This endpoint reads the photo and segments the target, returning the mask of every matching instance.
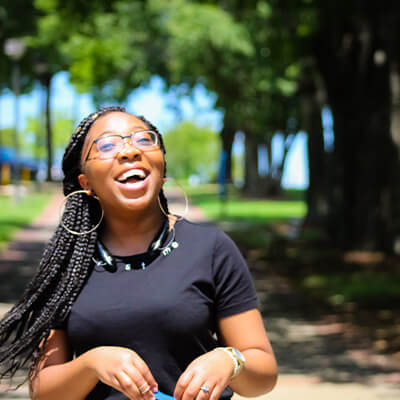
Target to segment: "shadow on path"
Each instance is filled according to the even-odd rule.
[[[375,380],[385,382],[395,381],[400,383],[400,364],[388,357],[376,355],[371,350],[371,343],[364,337],[360,336],[354,328],[336,321],[333,316],[320,320],[310,304],[306,303],[302,297],[295,292],[284,278],[264,271],[258,271],[253,269],[252,272],[260,299],[262,312],[269,337],[272,343],[278,362],[280,373],[310,375],[316,377],[321,381],[336,383],[358,382],[363,383],[371,383]]]
[[[13,303],[19,299],[27,284],[36,272],[45,244],[41,239],[43,235],[43,230],[52,230],[54,226],[31,226],[24,228],[24,236],[32,236],[33,240],[28,241],[19,239],[13,241],[4,252],[0,254],[0,302],[5,303]]]

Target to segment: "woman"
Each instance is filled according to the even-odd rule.
[[[64,190],[67,200],[62,220],[45,252],[37,275],[29,285],[22,299],[5,317],[0,325],[0,361],[4,374],[12,375],[18,368],[30,362],[31,396],[36,399],[140,399],[151,400],[162,392],[172,395],[178,400],[231,398],[232,390],[244,396],[257,396],[272,389],[276,380],[276,362],[259,313],[254,289],[246,266],[236,247],[226,235],[214,227],[197,225],[170,215],[162,188],[165,181],[166,165],[162,138],[156,128],[143,118],[126,113],[123,108],[109,107],[92,114],[82,121],[71,138],[63,159]]]

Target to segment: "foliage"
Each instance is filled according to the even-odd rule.
[[[157,11],[159,24],[161,28],[168,36],[166,61],[171,72],[171,79],[176,83],[181,82],[183,77],[189,78],[194,83],[200,76],[209,81],[210,75],[209,71],[211,66],[217,67],[216,63],[215,54],[223,52],[226,58],[226,62],[218,67],[220,74],[226,78],[231,78],[231,68],[228,63],[230,59],[236,55],[250,56],[253,52],[252,45],[248,33],[241,24],[236,23],[231,15],[218,6],[210,4],[200,4],[183,0],[168,1],[164,0],[151,0],[150,5],[151,9]]]
[[[27,117],[27,125],[25,130],[22,135],[23,139],[21,145],[21,150],[25,153],[40,159],[45,158],[47,154],[46,147],[45,131],[44,130],[43,122],[40,117]],[[53,146],[56,151],[65,148],[72,133],[74,128],[74,121],[66,116],[62,113],[55,113],[53,120],[53,125],[52,129],[53,133]]]
[[[266,144],[270,151],[273,136],[278,129],[285,137],[285,149],[281,164],[276,172],[270,169],[270,179],[281,179],[284,163],[295,133],[299,129],[298,114],[297,83],[301,70],[296,48],[288,38],[291,34],[282,24],[278,11],[266,1],[258,1],[256,6],[236,1],[202,2],[193,2],[178,0],[173,2],[153,1],[159,6],[160,24],[167,39],[166,60],[170,81],[193,84],[200,79],[208,89],[217,93],[217,106],[225,111],[224,131],[221,137],[225,151],[230,155],[233,135],[238,130],[244,131],[247,139],[257,142],[251,150],[247,145],[245,150],[251,153],[246,159],[245,189],[247,189],[248,178],[257,175],[257,167],[249,172],[250,163],[256,163],[256,155],[252,153],[258,144]],[[263,186],[255,176],[255,191],[262,192]],[[291,121],[297,121],[294,125]]]
[[[14,129],[12,128],[3,128],[1,129],[0,130],[0,146],[9,147],[13,147],[14,143],[13,141]]]
[[[196,175],[200,178],[204,179],[208,181],[217,175],[219,146],[217,133],[212,131],[210,128],[196,126],[193,122],[185,121],[163,135],[167,153],[167,161],[168,175],[178,179],[186,179],[192,175]]]
[[[250,136],[258,136],[260,142],[270,142],[275,131],[279,129],[286,135],[293,134],[293,127],[286,122],[296,114],[295,102],[291,100],[295,92],[299,68],[293,56],[294,48],[287,39],[287,30],[280,28],[280,20],[271,5],[265,1],[259,1],[256,7],[233,1],[210,2],[179,0],[152,0],[147,2],[122,0],[96,4],[90,12],[79,9],[78,2],[41,1],[35,3],[45,14],[39,21],[39,36],[44,44],[54,41],[60,44],[61,53],[69,60],[71,81],[79,91],[92,91],[97,104],[112,100],[123,101],[132,90],[150,79],[153,74],[159,74],[170,84],[188,83],[190,87],[201,81],[211,90],[217,93],[217,106],[225,110],[227,120],[231,120],[232,129],[242,129]],[[285,155],[292,141],[288,141]],[[272,50],[275,57],[269,57]]]
[[[151,67],[151,63],[157,64],[152,57],[157,41],[156,37],[152,33],[151,20],[145,12],[145,2],[139,1],[122,1],[89,1],[84,3],[77,1],[66,2],[52,1],[41,1],[36,4],[45,13],[39,22],[39,36],[37,43],[44,46],[57,45],[61,56],[68,61],[71,81],[79,92],[91,92],[94,96],[97,104],[107,101],[123,101],[131,91],[145,81],[150,79],[154,71]]]
[[[24,0],[17,0],[10,2],[4,0],[0,2],[0,48],[4,49],[5,44],[8,39],[15,38],[24,41],[26,36],[33,34],[36,30],[36,21],[38,17],[38,13],[33,6],[32,2]],[[18,63],[20,68],[20,92],[27,92],[32,90],[34,79],[32,71],[32,67],[35,57],[35,53],[28,46]],[[0,61],[0,90],[8,88],[12,89],[12,71],[14,62],[2,52],[3,55]]]

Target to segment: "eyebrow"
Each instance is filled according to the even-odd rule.
[[[149,128],[148,127],[138,126],[134,126],[128,130],[128,132],[132,132],[136,130],[138,131],[143,130],[149,130]],[[97,137],[99,138],[104,136],[108,134],[115,134],[119,135],[120,133],[115,131],[107,130],[103,132]]]

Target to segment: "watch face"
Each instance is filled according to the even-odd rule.
[[[245,361],[245,359],[241,352],[235,348],[232,348],[232,351],[237,358],[244,363]]]

